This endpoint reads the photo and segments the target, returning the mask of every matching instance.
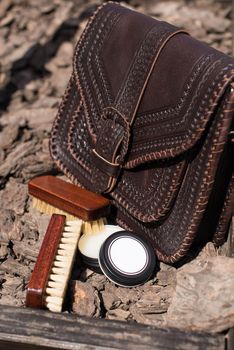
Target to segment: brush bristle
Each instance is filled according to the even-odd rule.
[[[67,220],[71,221],[73,220],[77,220],[77,217],[74,216],[64,211],[49,204],[37,198],[33,197],[32,204],[33,207],[42,213],[48,214],[49,215],[56,214],[65,215],[67,219]]]
[[[106,218],[100,218],[100,219],[95,221],[83,222],[82,229],[82,233],[85,234],[94,234],[104,230],[104,225],[105,225],[107,221],[106,222]]]
[[[60,242],[53,265],[48,279],[45,298],[45,305],[50,311],[57,312],[61,312],[68,282],[71,272],[74,260],[78,242],[81,232],[82,220],[76,218],[76,221],[67,221],[61,236]]]
[[[32,203],[33,207],[42,213],[44,213],[49,215],[56,214],[65,215],[68,221],[76,221],[79,219],[78,218],[66,212],[47,203],[35,197],[33,197]],[[82,233],[87,234],[94,234],[99,232],[103,230],[106,223],[106,219],[105,218],[101,218],[95,221],[83,222],[82,229]]]

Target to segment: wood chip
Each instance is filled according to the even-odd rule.
[[[1,242],[0,243],[0,260],[2,260],[6,258],[8,253],[8,244]]]
[[[9,14],[7,16],[3,18],[0,22],[0,27],[3,27],[11,25],[15,19],[13,15]]]
[[[7,259],[7,260],[3,262],[0,266],[1,270],[6,272],[10,275],[19,276],[23,277],[26,279],[28,279],[29,275],[30,275],[31,271],[27,266],[19,263],[19,261],[12,259]]]
[[[24,158],[27,156],[36,152],[36,140],[32,140],[34,141],[30,141],[19,144],[7,157],[2,165],[0,165],[0,176],[4,177],[10,174],[14,174],[15,173],[17,169],[21,168],[21,164]]]
[[[121,320],[119,321],[128,320],[130,317],[130,313],[131,312],[120,309],[114,309],[116,310],[111,310],[107,312],[106,318],[110,320]]]
[[[20,240],[22,239],[22,235],[20,222],[14,211],[10,209],[0,209],[0,220],[1,224],[0,229],[0,241],[1,241],[8,243],[11,239]]]
[[[107,309],[105,310],[110,310],[118,308],[122,302],[118,295],[118,289],[113,285],[109,283],[109,284],[106,285],[105,289],[102,293],[102,295],[104,306]]]
[[[27,185],[19,183],[14,179],[10,179],[7,184],[4,190],[0,191],[0,202],[4,207],[5,209],[9,209],[14,211],[16,214],[21,215],[24,213],[28,198],[28,192]]]
[[[1,133],[0,131],[0,148],[5,149],[9,148],[15,140],[17,138],[19,130],[19,125],[17,124],[9,124],[6,128],[5,127]]]
[[[96,293],[94,288],[88,283],[84,283],[79,281],[74,281],[72,284],[72,311],[78,315],[81,316],[85,316],[89,317],[96,316],[96,318],[99,314],[99,304],[100,304],[97,293]]]
[[[37,244],[31,245],[26,242],[22,241],[20,242],[14,242],[13,251],[17,258],[23,261],[28,261],[35,262],[37,258],[40,248],[40,242],[37,242]]]
[[[219,257],[209,257],[206,259],[198,259],[186,265],[179,270],[177,274],[177,284],[175,294],[171,304],[165,317],[168,326],[170,326],[191,331],[221,332],[229,328],[234,326],[234,281],[233,277],[234,265],[234,259],[231,258],[218,256]]]

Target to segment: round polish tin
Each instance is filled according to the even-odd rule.
[[[105,240],[111,235],[116,232],[122,231],[124,229],[117,225],[105,225],[103,231],[96,233],[86,234],[82,235],[79,241],[78,246],[83,262],[88,266],[98,272],[100,271],[98,259],[99,255],[100,248]]]
[[[114,283],[124,287],[131,287],[139,285],[147,281],[151,277],[156,265],[156,257],[152,246],[142,238],[128,231],[121,231],[113,234],[106,239],[102,245],[99,254],[99,265],[102,271],[106,276],[109,279]]]

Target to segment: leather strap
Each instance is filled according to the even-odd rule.
[[[97,173],[93,175],[93,182],[96,182],[100,192],[109,192],[113,189],[118,177],[129,147],[130,133],[130,129],[136,115],[138,108],[156,62],[161,52],[168,41],[174,36],[180,33],[187,33],[183,30],[180,30],[162,21],[157,27],[151,28],[144,39],[133,61],[128,75],[116,98],[113,106],[105,108],[101,117],[102,120],[93,152],[93,160],[98,170],[102,171],[101,181]]]

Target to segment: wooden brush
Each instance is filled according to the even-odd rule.
[[[77,246],[81,231],[82,220],[66,221],[66,217],[62,215],[53,214],[50,221],[32,274],[28,285],[26,299],[26,306],[36,308],[48,308],[50,311],[61,312],[68,282],[77,250]]]
[[[58,214],[66,215],[67,220],[77,220],[77,218],[81,218],[85,222],[82,229],[83,233],[87,231],[98,232],[104,228],[105,218],[109,212],[109,200],[95,193],[88,191],[58,178],[51,176],[41,176],[30,181],[28,185],[29,194],[33,196],[33,206],[41,212],[51,215],[55,213]]]

